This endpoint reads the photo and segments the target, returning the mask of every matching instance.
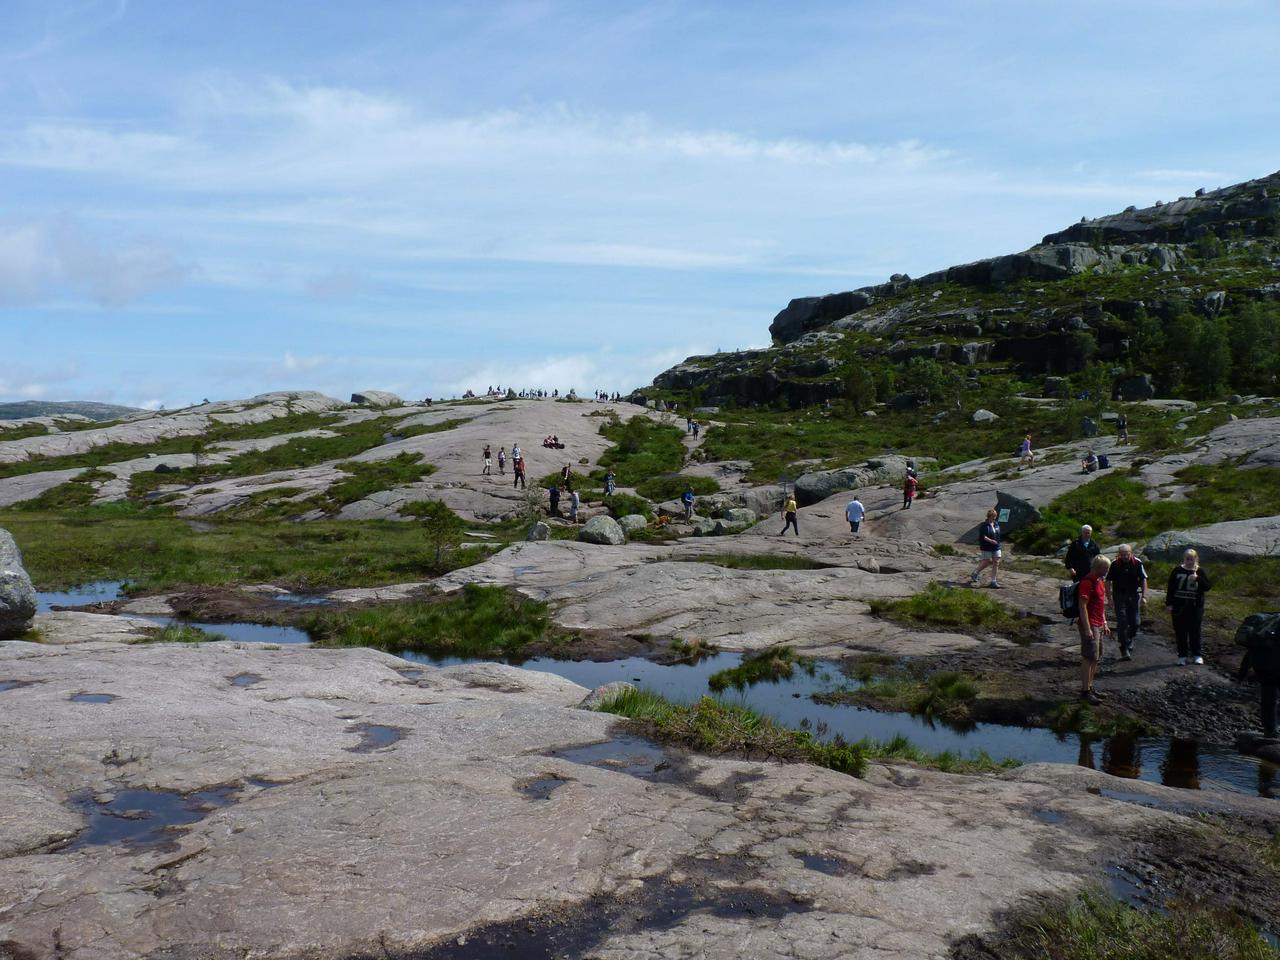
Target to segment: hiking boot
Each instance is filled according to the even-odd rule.
[[[1192,659],[1192,664],[1197,665],[1204,665],[1205,662],[1202,656],[1197,656]]]
[[[1189,660],[1185,657],[1180,656],[1177,660],[1177,665],[1182,666],[1186,666]]]
[[[1001,589],[1001,586],[999,582],[995,580],[991,580],[989,584],[989,588],[994,589]]]
[[[1095,692],[1091,690],[1085,690],[1080,692],[1080,699],[1081,699],[1093,705],[1098,705],[1102,702]]]

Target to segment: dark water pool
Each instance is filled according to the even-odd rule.
[[[100,581],[73,587],[65,591],[37,591],[37,611],[44,613],[50,612],[54,606],[80,606],[120,599],[124,581]]]
[[[971,729],[959,730],[905,713],[878,712],[853,706],[816,704],[811,695],[852,684],[833,663],[819,663],[812,677],[797,670],[790,679],[759,683],[742,691],[730,690],[718,695],[723,702],[745,704],[791,727],[806,727],[825,739],[839,734],[852,741],[868,737],[884,741],[900,734],[930,752],[950,750],[965,754],[982,749],[996,759],[1012,758],[1024,762],[1074,763],[1123,777],[1190,789],[1213,788],[1280,797],[1280,769],[1224,747],[1187,740],[1158,737],[1097,739],[1073,734],[1060,735],[1045,729],[979,723]],[[590,689],[612,681],[627,681],[686,703],[710,693],[707,681],[711,674],[738,665],[741,654],[721,652],[696,664],[666,665],[639,658],[602,662],[538,658],[521,663],[523,668],[556,674]],[[442,666],[470,662],[462,659],[435,659],[405,652],[404,659]]]

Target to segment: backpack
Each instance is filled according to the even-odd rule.
[[[1062,584],[1059,588],[1059,605],[1062,616],[1070,621],[1076,620],[1079,615],[1079,602],[1078,583],[1074,582],[1067,584]]]
[[[1109,455],[1105,454],[1100,454],[1098,457],[1098,469],[1101,470],[1110,468]]]

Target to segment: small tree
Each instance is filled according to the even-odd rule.
[[[465,526],[462,520],[442,502],[435,500],[413,502],[400,509],[400,513],[418,518],[421,522],[427,544],[434,549],[434,563],[439,566],[445,551],[456,547],[461,541]]]
[[[195,468],[199,470],[206,447],[203,439],[198,437],[192,441],[191,448],[191,452],[195,460]]]

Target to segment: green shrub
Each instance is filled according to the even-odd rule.
[[[635,484],[636,492],[654,502],[661,502],[677,499],[691,486],[696,496],[703,496],[720,492],[720,485],[713,478],[694,476],[675,475],[651,477]]]

